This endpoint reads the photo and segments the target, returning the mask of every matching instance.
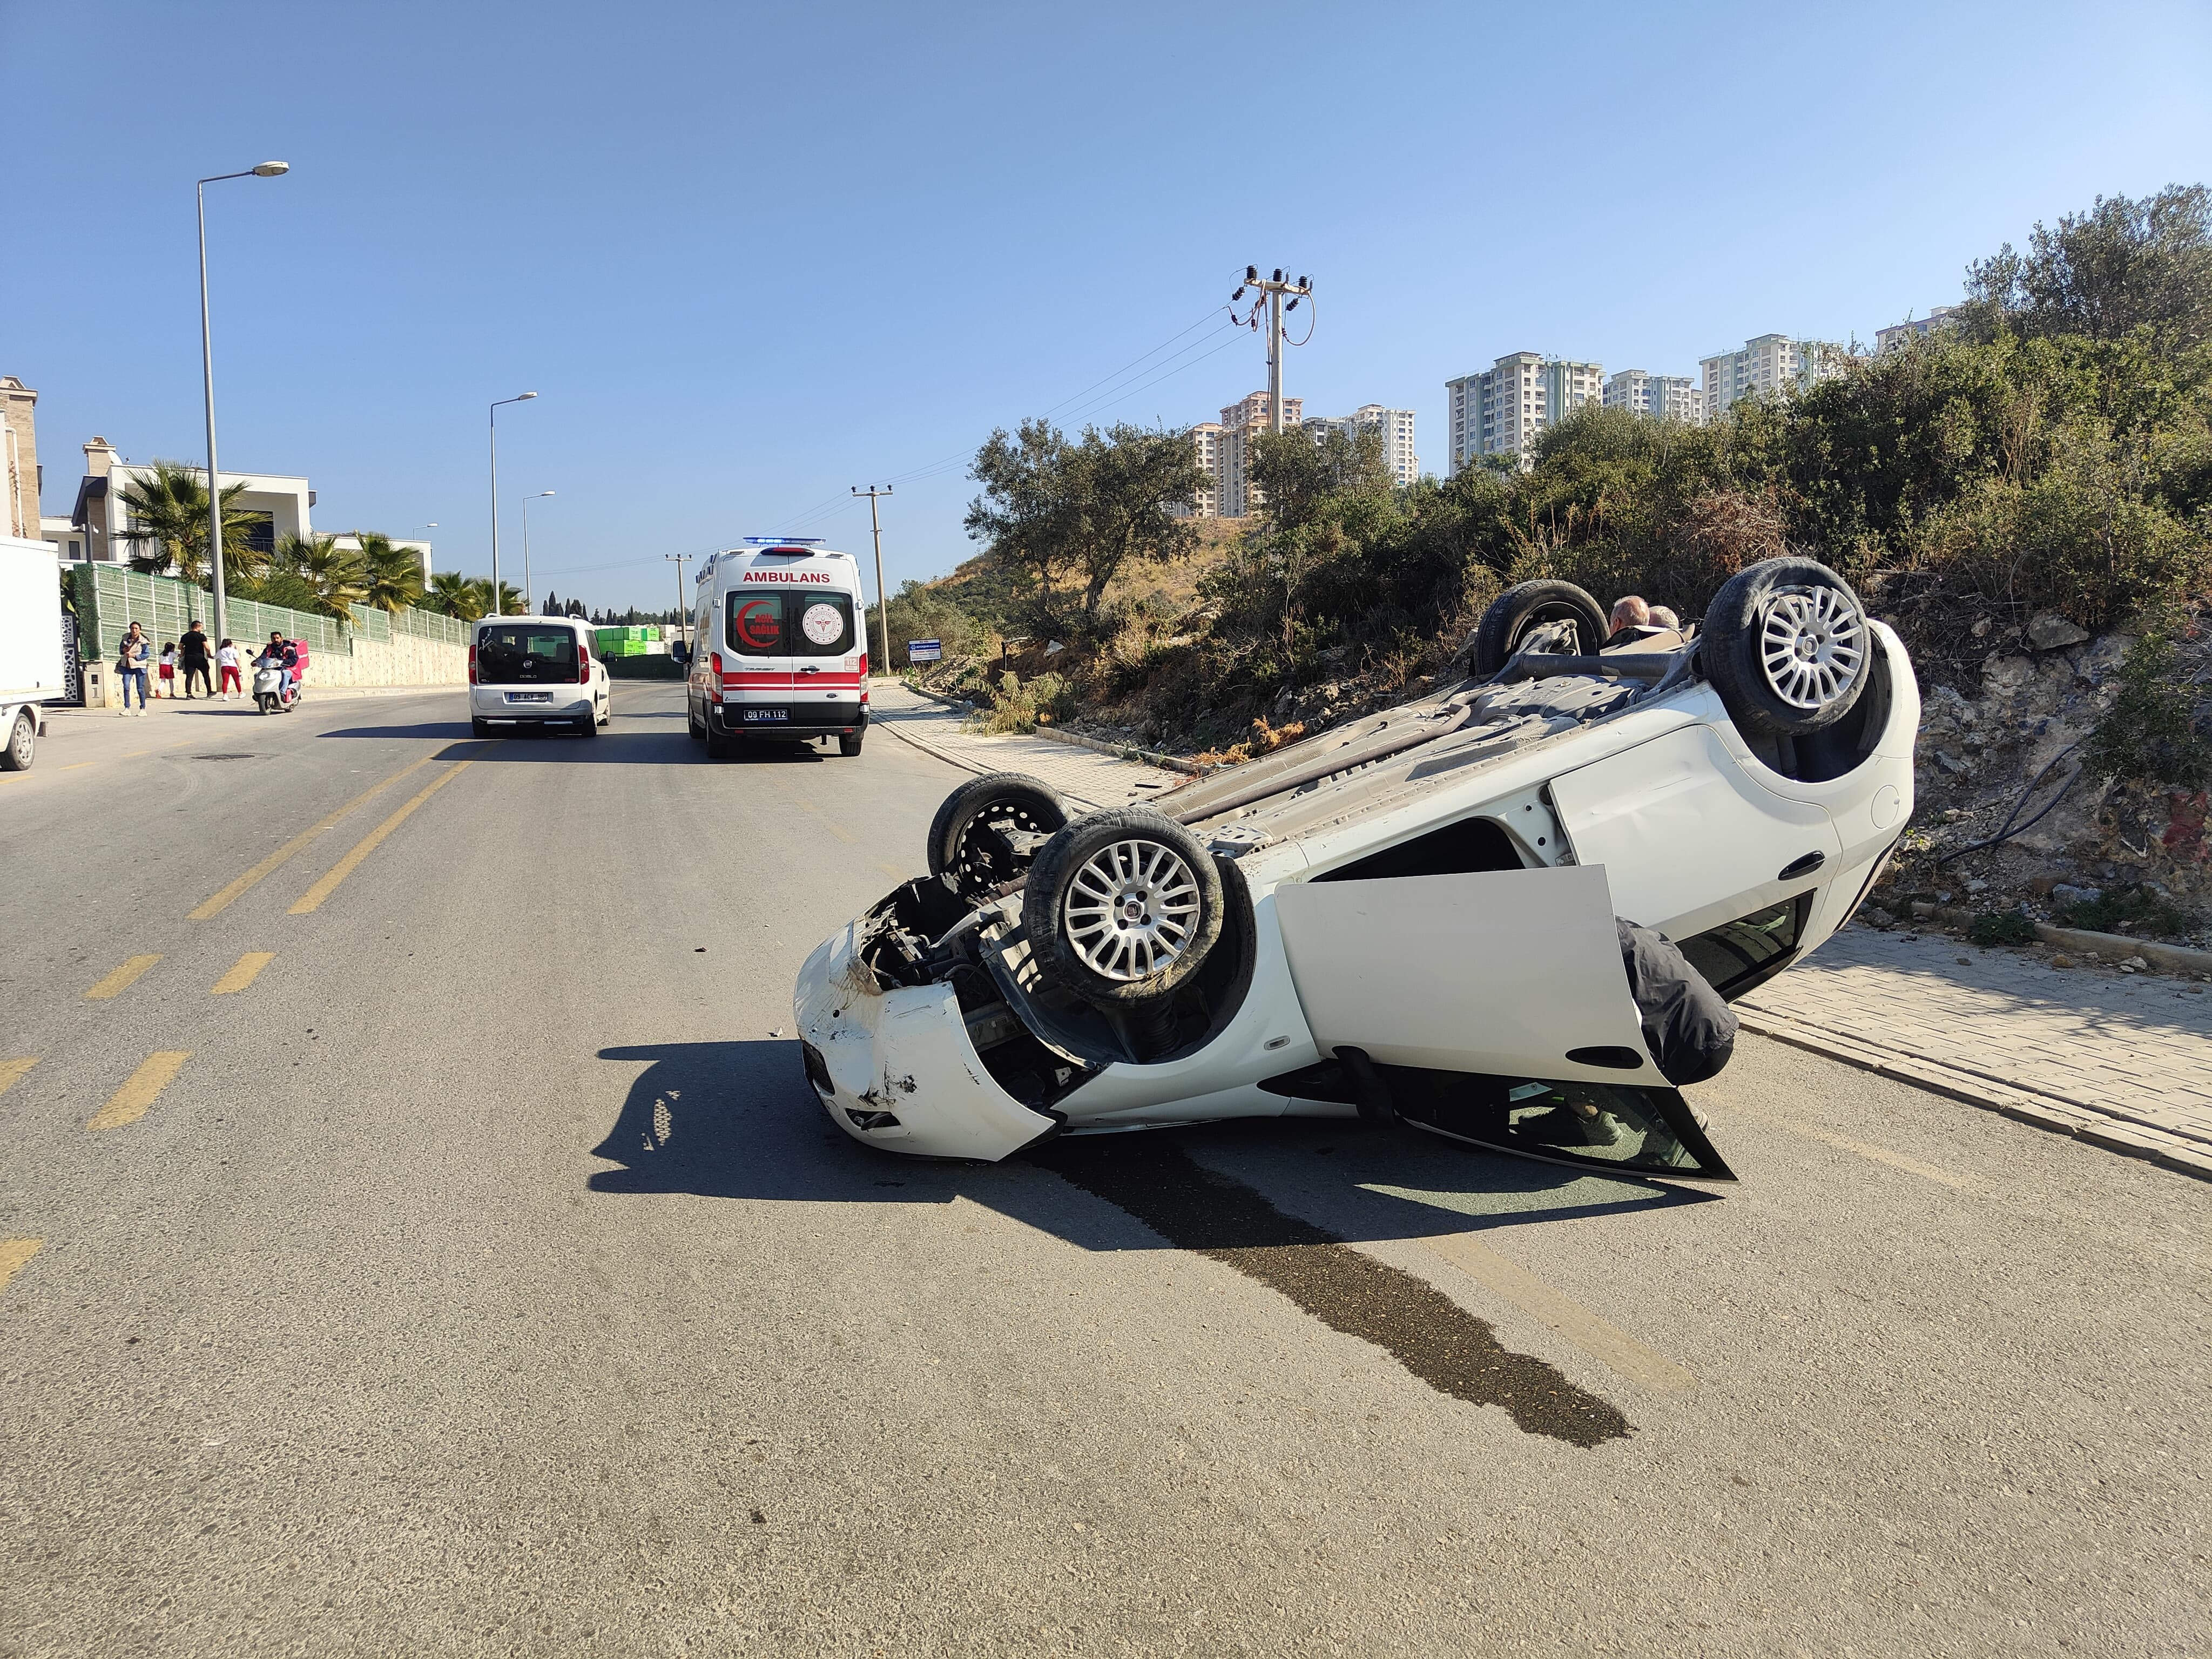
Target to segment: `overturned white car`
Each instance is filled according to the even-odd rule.
[[[1365,1116],[1534,1157],[1674,1176],[1730,1177],[1677,1088],[1724,1065],[1735,1029],[1725,1006],[1833,933],[1866,894],[1910,816],[1919,699],[1905,649],[1833,571],[1796,556],[1749,568],[1719,592],[1701,628],[1606,641],[1603,611],[1569,583],[1522,583],[1493,605],[1472,642],[1469,678],[1173,791],[1152,807],[1075,814],[1045,785],[1012,774],[975,779],[948,797],[931,831],[930,877],[904,884],[811,955],[794,992],[807,1073],[832,1121],[859,1141],[916,1155],[997,1160],[1048,1137],[1250,1116]]]

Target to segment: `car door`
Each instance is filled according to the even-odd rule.
[[[815,723],[848,721],[856,719],[861,680],[858,637],[859,610],[851,593],[835,589],[810,591],[795,596],[786,625],[787,647],[793,651],[793,718]]]
[[[1284,945],[1301,1006],[1322,1054],[1355,1047],[1379,1063],[1443,1071],[1551,1079],[1663,1082],[1644,1045],[1602,869],[1566,866],[1285,884],[1273,895]]]
[[[1825,807],[1776,795],[1746,774],[1710,726],[1694,723],[1556,777],[1550,787],[1554,810],[1579,865],[1604,868],[1616,914],[1682,939],[1794,898],[1833,878],[1841,862],[1841,837]]]
[[[1401,1120],[1413,1128],[1494,1150],[1580,1167],[1678,1177],[1733,1180],[1691,1106],[1658,1070],[1644,1041],[1603,870],[1587,866],[1299,884],[1277,887],[1273,898],[1293,982],[1322,1063],[1261,1086],[1297,1097],[1359,1103],[1366,1085],[1355,1079],[1359,1065],[1369,1065]]]

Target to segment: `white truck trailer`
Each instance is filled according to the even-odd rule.
[[[0,537],[0,770],[21,771],[31,766],[38,741],[46,733],[46,703],[65,696],[58,560],[51,544]]]

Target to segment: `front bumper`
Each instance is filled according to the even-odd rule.
[[[935,985],[883,990],[859,955],[863,917],[816,948],[799,973],[794,993],[795,1030],[807,1048],[808,1077],[832,1123],[856,1140],[915,1155],[997,1162],[1059,1129],[1061,1120],[1022,1105],[993,1079],[975,1049],[951,987]]]

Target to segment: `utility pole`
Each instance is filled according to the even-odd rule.
[[[880,659],[878,672],[887,676],[890,672],[890,655],[888,640],[888,602],[884,590],[878,498],[890,495],[894,491],[890,485],[878,487],[872,484],[864,493],[858,486],[852,487],[852,494],[856,496],[865,494],[871,505],[872,530],[873,533],[878,592]]]
[[[690,611],[686,601],[683,580],[684,565],[698,556],[681,554],[664,555],[665,559],[675,562],[678,582],[678,602],[676,611],[679,636],[688,638],[683,632],[685,619]],[[692,654],[696,655],[696,641],[690,641]]]
[[[1256,328],[1262,307],[1267,313],[1268,337],[1268,393],[1270,404],[1269,429],[1278,435],[1285,429],[1282,362],[1284,316],[1312,293],[1310,279],[1304,275],[1291,282],[1279,267],[1274,270],[1271,277],[1262,278],[1256,265],[1248,265],[1243,283],[1232,294],[1231,306],[1242,301],[1249,289],[1255,293],[1252,313],[1242,319],[1248,327]]]

